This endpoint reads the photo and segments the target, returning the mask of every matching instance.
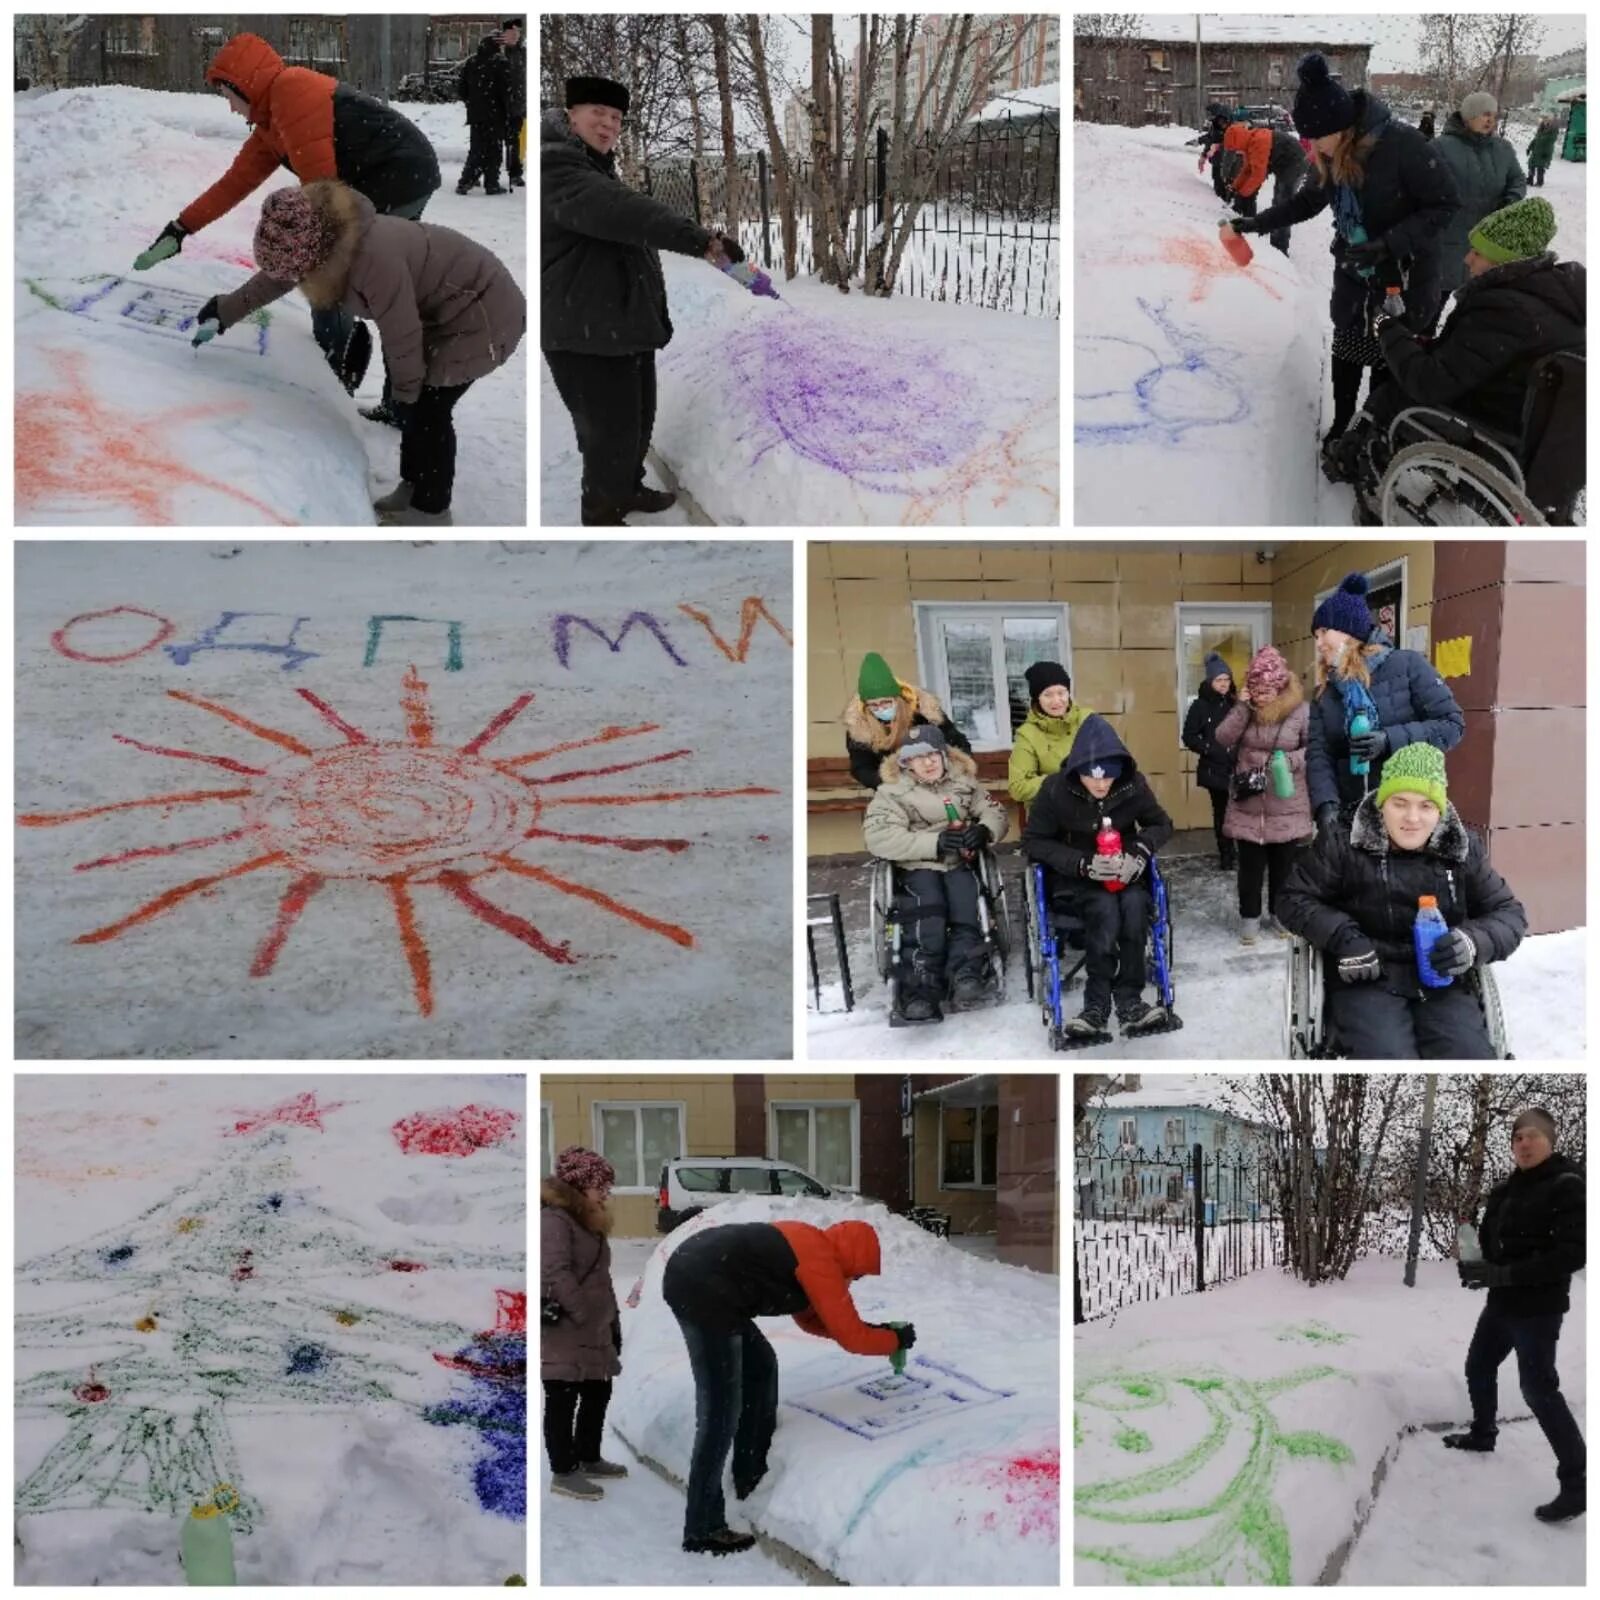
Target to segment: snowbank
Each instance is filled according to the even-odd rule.
[[[16,1581],[23,1585],[183,1584],[178,1555],[182,1518],[225,1480],[243,1502],[233,1524],[242,1584],[498,1584],[525,1570],[525,1080],[518,1076],[390,1077],[22,1076],[17,1080]]]
[[[686,1224],[661,1243],[644,1268],[636,1312],[625,1324],[624,1371],[614,1390],[610,1422],[633,1449],[686,1479],[694,1432],[694,1387],[680,1329],[660,1295],[665,1261],[684,1237],[721,1224],[790,1219],[825,1227],[850,1217],[869,1222],[880,1235],[883,1275],[853,1285],[854,1304],[865,1321],[912,1320],[919,1334],[902,1384],[894,1384],[888,1362],[854,1356],[801,1330],[789,1319],[764,1319],[760,1326],[779,1357],[781,1403],[768,1476],[747,1502],[726,1496],[731,1520],[780,1540],[848,1583],[906,1586],[988,1584],[1003,1570],[1010,1586],[1055,1585],[1059,1576],[1059,1283],[1053,1278],[973,1259],[874,1203],[751,1199],[726,1202]]]

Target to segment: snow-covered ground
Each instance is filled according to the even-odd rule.
[[[1499,1369],[1501,1438],[1490,1456],[1446,1451],[1439,1436],[1472,1418],[1461,1367],[1484,1296],[1461,1287],[1452,1261],[1420,1263],[1416,1288],[1405,1288],[1399,1259],[1371,1257],[1356,1262],[1347,1280],[1310,1288],[1273,1269],[1208,1292],[1151,1301],[1074,1329],[1074,1543],[1076,1584],[1583,1585],[1584,1521],[1547,1527],[1532,1512],[1556,1493],[1554,1458],[1518,1391],[1515,1358]],[[1581,1427],[1585,1417],[1586,1274],[1578,1275],[1558,1348],[1561,1386]]]
[[[1208,857],[1164,861],[1174,915],[1174,977],[1181,1030],[1070,1053],[1054,1059],[1085,1063],[1112,1058],[1163,1060],[1281,1060],[1287,983],[1286,943],[1268,936],[1250,950],[1239,945],[1235,880]],[[999,1007],[949,1014],[940,1025],[890,1029],[887,1020],[887,992],[875,975],[868,928],[858,919],[846,923],[856,1008],[845,1013],[836,984],[824,991],[825,1011],[806,1014],[810,1059],[1052,1059],[1039,1007],[1026,997],[1017,867],[1009,861],[1007,879],[1014,929],[1005,1000]],[[1585,929],[1528,938],[1509,961],[1495,965],[1512,1053],[1526,1060],[1568,1060],[1584,1058],[1583,975],[1587,961]],[[1063,1001],[1067,1017],[1082,1009],[1082,975]],[[822,959],[832,958],[823,929]]]
[[[785,1057],[791,1052],[791,546],[787,544],[256,543],[24,543],[17,575],[18,801],[16,1048],[23,1057],[349,1057],[454,1058]]]
[[[19,1585],[181,1585],[180,1530],[193,1505],[229,1482],[242,1503],[232,1520],[239,1582],[264,1585],[500,1584],[526,1572],[525,1081],[521,1076],[205,1076],[18,1076],[16,1083],[16,1580]]]
[[[1318,443],[1332,405],[1328,358],[1332,223],[1327,213],[1292,230],[1288,258],[1252,235],[1253,262],[1239,270],[1218,244],[1217,221],[1228,209],[1213,193],[1184,127],[1132,129],[1077,122],[1073,129],[1075,218],[1075,519],[1081,525],[1349,525],[1354,501],[1349,485],[1328,485],[1318,467]],[[1586,167],[1558,160],[1542,189],[1561,223],[1553,248],[1564,259],[1585,260]]]
[[[773,280],[781,300],[755,297],[705,263],[665,255],[674,338],[657,359],[659,392],[653,449],[711,523],[728,526],[959,525],[1055,526],[1060,512],[1060,325],[1054,320],[906,297],[843,296],[813,279]],[[578,522],[580,462],[569,418],[541,362],[541,523],[563,527]],[[634,516],[635,526],[661,525],[663,518]]]
[[[883,1273],[855,1283],[851,1295],[864,1320],[911,1319],[919,1335],[905,1374],[920,1390],[927,1416],[871,1438],[843,1427],[855,1408],[884,1410],[900,1402],[862,1393],[890,1375],[887,1362],[853,1356],[779,1318],[760,1323],[779,1359],[781,1402],[768,1475],[747,1503],[726,1494],[731,1523],[771,1537],[846,1582],[900,1586],[970,1586],[992,1582],[1002,1569],[1010,1586],[1055,1585],[1059,1576],[1059,1280],[981,1259],[868,1202],[769,1201],[752,1197],[722,1204],[658,1243],[619,1247],[613,1271],[623,1309],[624,1356],[609,1415],[632,1475],[620,1488],[608,1485],[603,1506],[576,1505],[544,1495],[541,1540],[542,1583],[795,1583],[797,1577],[758,1550],[723,1560],[682,1555],[683,1491],[666,1489],[638,1453],[685,1479],[694,1431],[694,1390],[681,1332],[659,1293],[665,1261],[679,1241],[706,1226],[794,1218],[823,1228],[850,1215],[871,1223],[882,1242]],[[627,1528],[627,1543],[603,1536]],[[637,1308],[625,1304],[637,1284]]]
[[[380,397],[383,375],[378,328],[366,381],[355,399],[345,395],[311,336],[309,306],[294,292],[197,351],[190,344],[193,315],[208,297],[236,290],[254,271],[252,240],[266,195],[294,181],[282,170],[222,218],[186,240],[179,255],[143,273],[131,264],[177,213],[223,175],[246,138],[245,124],[213,93],[180,94],[110,86],[25,93],[15,99],[17,518],[22,525],[373,525],[372,499],[398,482],[399,433],[357,415]],[[453,511],[457,526],[526,525],[526,370],[530,331],[508,364],[473,386],[454,410],[459,449]],[[444,177],[422,220],[457,230],[494,251],[527,292],[527,189],[496,197],[452,192],[468,149],[461,106],[405,103],[400,108],[433,142]]]

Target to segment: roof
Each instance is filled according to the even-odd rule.
[[[1201,45],[1224,43],[1277,43],[1338,47],[1375,47],[1374,19],[1328,15],[1264,16],[1222,16],[1207,14],[1201,30]],[[1195,43],[1195,14],[1143,15],[1140,37],[1150,41]]]
[[[1135,1091],[1118,1090],[1107,1093],[1103,1101],[1106,1111],[1140,1109],[1189,1108],[1228,1112],[1226,1085],[1219,1076],[1212,1074],[1141,1075],[1141,1087]]]

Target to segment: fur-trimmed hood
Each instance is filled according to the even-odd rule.
[[[1305,701],[1304,687],[1298,675],[1291,671],[1288,682],[1273,698],[1260,704],[1252,703],[1251,710],[1258,721],[1271,724],[1284,723]]]
[[[1471,838],[1454,805],[1448,802],[1438,824],[1420,853],[1435,855],[1447,861],[1461,863],[1468,859]],[[1354,814],[1350,838],[1353,847],[1378,856],[1387,856],[1394,847],[1385,827],[1374,793],[1361,801]]]
[[[904,740],[914,715],[920,714],[924,720],[938,727],[947,719],[940,700],[928,690],[903,686],[901,700],[904,712],[898,710],[895,722],[888,724],[881,723],[870,713],[859,695],[854,696],[843,711],[840,719],[850,740],[875,751],[897,750]]]
[[[300,282],[299,288],[314,309],[325,310],[338,306],[345,294],[353,261],[364,235],[376,216],[376,209],[367,198],[338,180],[319,180],[304,186],[303,194],[331,224],[334,236],[332,250],[322,264]]]
[[[597,1203],[582,1191],[559,1179],[551,1177],[542,1179],[540,1193],[541,1206],[567,1212],[579,1226],[592,1233],[603,1236],[608,1235],[614,1225],[614,1217],[604,1203]]]
[[[879,766],[879,777],[883,785],[890,786],[903,782],[914,787],[921,786],[920,781],[899,765],[897,749],[885,756]],[[946,749],[946,774],[976,779],[977,767],[975,759],[967,753],[952,745]]]

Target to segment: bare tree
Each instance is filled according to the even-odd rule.
[[[811,93],[807,108],[811,124],[811,156],[816,195],[813,241],[817,269],[822,282],[836,286],[842,294],[850,292],[848,252],[840,225],[835,168],[837,150],[832,81],[833,19],[829,14],[812,15],[812,72]]]
[[[728,23],[725,14],[711,14],[706,19],[712,37],[714,66],[719,100],[719,113],[729,230],[736,236],[739,222],[743,215],[735,131]]]
[[[1089,44],[1124,43],[1140,39],[1145,24],[1141,14],[1109,14],[1073,13],[1074,40]]]
[[[747,13],[743,19],[744,39],[754,77],[757,99],[766,134],[776,196],[779,208],[785,279],[790,280],[797,276],[797,228],[794,175],[774,108],[765,44],[761,29],[761,16]]]

